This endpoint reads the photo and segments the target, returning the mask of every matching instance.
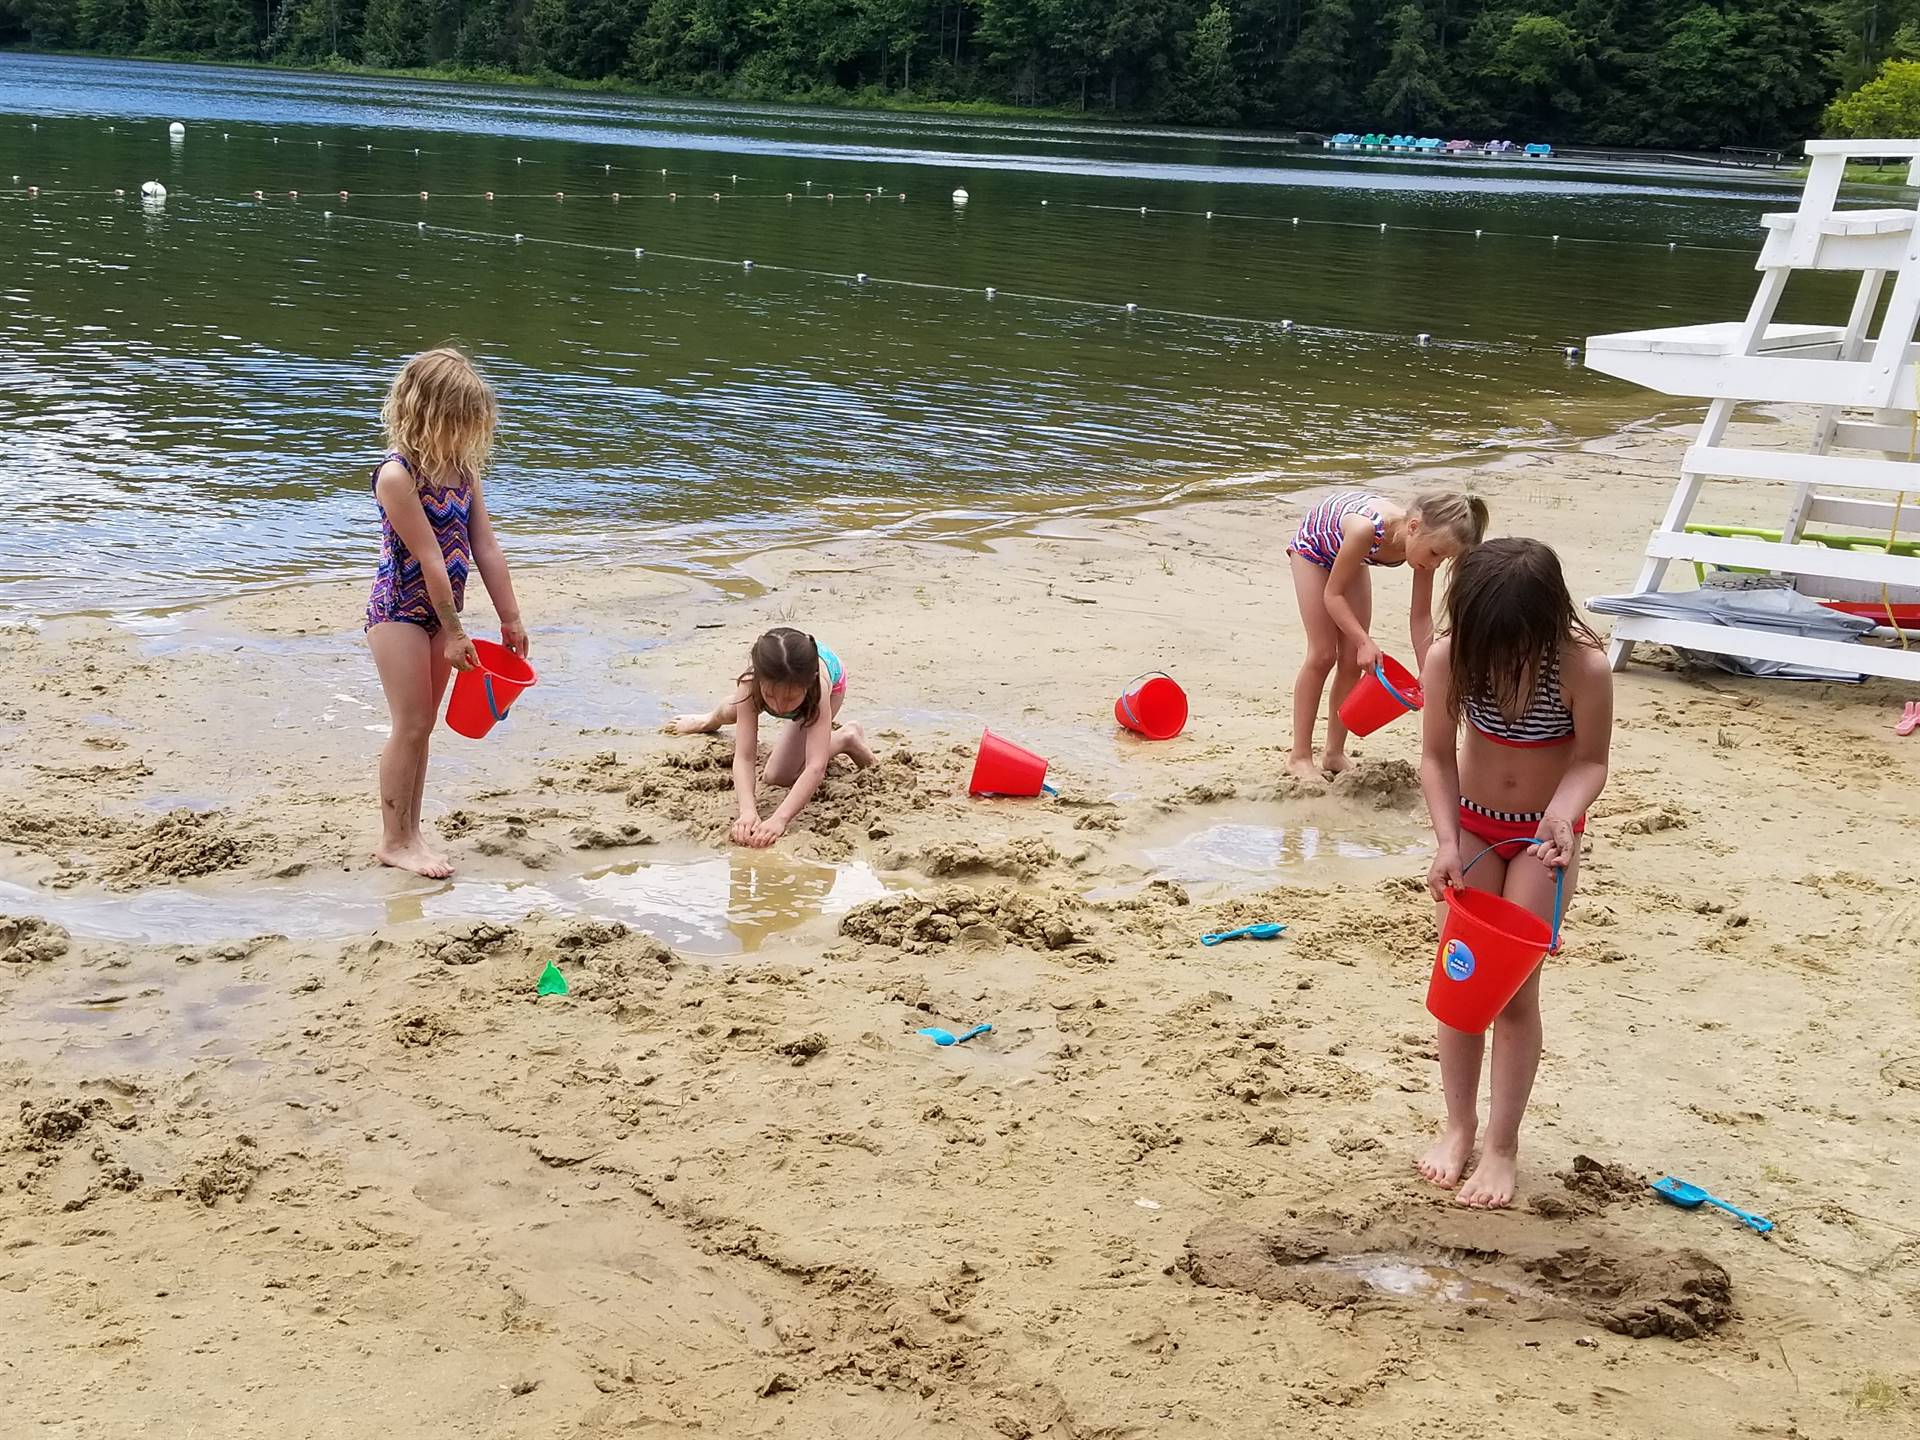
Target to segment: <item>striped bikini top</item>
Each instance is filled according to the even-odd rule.
[[[1560,680],[1560,658],[1557,648],[1537,679],[1529,705],[1518,719],[1509,721],[1498,704],[1485,697],[1469,697],[1463,707],[1467,720],[1479,732],[1495,743],[1519,747],[1552,746],[1570,741],[1575,733],[1573,717],[1564,700]]]
[[[1310,508],[1302,518],[1292,548],[1324,568],[1331,568],[1339,553],[1344,536],[1344,522],[1349,515],[1360,514],[1373,525],[1374,537],[1364,560],[1368,566],[1395,565],[1403,562],[1383,562],[1376,557],[1385,539],[1385,523],[1378,511],[1378,498],[1365,492],[1337,492]]]

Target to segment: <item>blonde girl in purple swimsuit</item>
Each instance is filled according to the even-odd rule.
[[[1432,639],[1431,595],[1437,567],[1480,543],[1489,518],[1485,501],[1459,493],[1429,492],[1404,505],[1368,492],[1335,492],[1307,510],[1287,551],[1308,644],[1293,694],[1293,735],[1288,769],[1300,779],[1315,779],[1347,769],[1346,730],[1339,720],[1338,709],[1364,670],[1377,662],[1382,652],[1371,638],[1372,600],[1369,567],[1410,566],[1413,571],[1410,626],[1416,672],[1423,664]],[[1327,740],[1317,765],[1312,751],[1316,718],[1330,675],[1333,682],[1327,697]]]
[[[495,432],[496,410],[492,390],[460,351],[444,347],[412,357],[393,382],[381,411],[390,453],[373,475],[373,491],[381,519],[381,556],[366,615],[366,632],[390,711],[391,731],[379,763],[383,834],[373,856],[383,864],[437,879],[453,873],[447,860],[428,846],[419,825],[431,735],[451,669],[470,669],[479,659],[461,621],[465,582],[470,567],[478,569],[501,622],[503,644],[524,657],[529,645],[505,560],[487,512],[480,482]]]

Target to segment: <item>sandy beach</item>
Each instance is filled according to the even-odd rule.
[[[1545,982],[1546,1049],[1511,1213],[1465,1213],[1411,1170],[1442,1112],[1432,1024],[1421,1005],[1434,931],[1413,725],[1382,730],[1330,788],[1285,779],[1289,691],[1302,640],[1282,552],[1305,496],[1213,494],[1170,509],[977,522],[961,517],[733,560],[703,577],[633,565],[519,571],[541,684],[487,742],[438,739],[427,812],[461,869],[451,887],[372,867],[373,768],[385,715],[358,629],[366,583],[295,587],[162,616],[69,618],[0,631],[0,1317],[10,1433],[41,1435],[1058,1437],[1912,1435],[1920,1411],[1920,1209],[1912,1190],[1920,1069],[1914,762],[1891,686],[1784,685],[1689,673],[1658,651],[1620,677],[1612,781],[1593,819],[1581,893]],[[774,852],[729,850],[728,743],[658,734],[667,715],[715,700],[761,628],[803,624],[839,650],[882,763],[839,770]],[[1446,480],[1487,496],[1496,529],[1554,542],[1577,597],[1627,589],[1687,438],[1677,419],[1566,450],[1390,479],[1395,493]],[[983,723],[1050,757],[1057,800],[968,801],[964,784]],[[1194,697],[1187,733],[1155,746],[1116,731],[1111,703],[1130,676],[1166,668]],[[1777,1221],[1764,1239],[1722,1214],[1662,1206],[1644,1182],[1677,1174]],[[1379,580],[1376,634],[1405,651],[1405,574]],[[1291,926],[1283,941],[1201,947],[1201,933],[1265,919]],[[984,1021],[994,1033],[945,1050],[915,1032]],[[535,996],[550,959],[572,993]]]

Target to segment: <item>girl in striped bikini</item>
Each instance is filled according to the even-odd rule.
[[[1363,671],[1380,659],[1381,651],[1371,638],[1372,598],[1368,567],[1409,565],[1413,571],[1410,624],[1416,671],[1424,665],[1432,635],[1431,605],[1434,575],[1440,565],[1479,544],[1489,515],[1484,501],[1458,493],[1426,492],[1404,506],[1363,492],[1337,492],[1309,509],[1288,549],[1298,603],[1307,634],[1306,652],[1293,694],[1293,733],[1289,769],[1300,779],[1315,780],[1347,769],[1346,732],[1337,711]],[[1317,768],[1313,756],[1313,733],[1321,696],[1331,674],[1327,744]]]
[[[1577,616],[1555,552],[1536,540],[1504,537],[1484,544],[1457,563],[1448,593],[1448,632],[1433,644],[1425,665],[1422,781],[1438,846],[1428,883],[1437,902],[1446,889],[1470,886],[1498,894],[1553,923],[1554,871],[1564,871],[1565,901],[1574,895],[1585,815],[1606,784],[1613,717],[1611,672],[1596,634]],[[1433,1184],[1457,1188],[1459,1204],[1484,1208],[1508,1206],[1515,1191],[1519,1131],[1543,1047],[1539,989],[1543,963],[1495,1021],[1489,1123],[1479,1163],[1461,1184],[1475,1145],[1484,1037],[1438,1025],[1438,1048],[1447,1112],[1444,1132],[1416,1163]]]
[[[452,874],[450,863],[427,845],[419,824],[430,739],[451,668],[471,669],[479,660],[460,619],[469,565],[478,569],[501,622],[503,644],[523,656],[529,645],[503,553],[491,525],[480,480],[493,440],[497,413],[491,389],[461,352],[445,347],[412,357],[393,382],[381,411],[390,450],[372,480],[381,520],[381,556],[366,615],[366,633],[390,710],[391,730],[379,763],[383,835],[374,857],[382,863],[436,879]]]

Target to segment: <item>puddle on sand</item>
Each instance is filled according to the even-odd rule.
[[[866,864],[834,865],[794,860],[769,852],[734,851],[726,854],[605,866],[578,874],[524,879],[461,878],[440,883],[369,870],[324,881],[190,882],[127,894],[56,894],[0,881],[0,911],[40,916],[65,927],[77,938],[188,945],[211,944],[270,933],[296,938],[336,938],[413,924],[473,920],[513,923],[539,911],[620,920],[684,952],[717,956],[754,952],[774,936],[835,916],[888,891],[878,875]]]
[[[0,1028],[0,1048],[17,1055],[39,1048],[74,1059],[106,1061],[113,1066],[140,1069],[218,1062],[231,1075],[254,1075],[266,1067],[257,1054],[256,1017],[247,1013],[263,1006],[284,1010],[293,999],[267,983],[234,982],[213,969],[186,971],[169,961],[115,976],[114,989],[101,989],[98,976],[81,982],[91,985],[36,1002],[15,1005]]]
[[[1394,1297],[1451,1304],[1501,1303],[1520,1298],[1519,1292],[1470,1275],[1452,1267],[1392,1253],[1381,1252],[1336,1256],[1304,1263],[1297,1268],[1304,1273],[1317,1273],[1343,1280],[1354,1281],[1371,1290]]]
[[[1401,817],[1385,817],[1372,829],[1359,817],[1344,815],[1336,826],[1325,824],[1312,817],[1289,816],[1276,823],[1276,807],[1248,806],[1202,827],[1194,827],[1191,817],[1147,831],[1138,850],[1154,878],[1200,885],[1218,883],[1233,887],[1271,883],[1285,873],[1312,868],[1316,876],[1336,876],[1342,867],[1366,868],[1370,862],[1425,853],[1428,847],[1424,829]]]

